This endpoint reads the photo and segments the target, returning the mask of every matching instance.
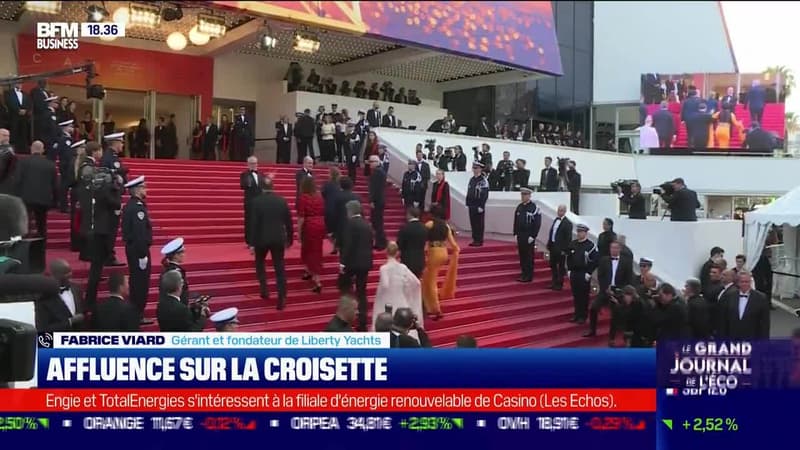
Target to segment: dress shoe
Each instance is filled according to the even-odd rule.
[[[596,336],[596,332],[591,330],[586,332],[581,336],[586,337],[594,337]]]
[[[528,283],[532,282],[532,279],[524,277],[520,277],[515,280],[518,282],[524,283]]]

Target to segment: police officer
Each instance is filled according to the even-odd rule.
[[[60,132],[59,130],[56,112],[58,105],[59,97],[51,94],[45,100],[47,107],[44,113],[35,118],[34,129],[34,138],[41,141],[45,144],[46,155],[50,160],[55,161],[58,155],[53,145]]]
[[[162,261],[163,270],[160,278],[159,287],[165,273],[172,270],[178,271],[181,275],[182,279],[182,289],[180,299],[181,303],[188,306],[189,302],[189,286],[185,270],[181,265],[184,260],[185,254],[184,239],[181,237],[177,237],[166,244],[161,248],[161,253],[164,257]],[[159,296],[166,295],[160,289]]]
[[[74,157],[75,151],[72,147],[72,136],[74,129],[74,120],[70,119],[59,123],[60,131],[57,135],[52,145],[52,153],[58,156],[58,164],[60,176],[60,183],[58,195],[58,204],[59,208],[62,213],[68,213],[68,204],[67,197],[70,180],[69,172],[73,167]]]
[[[422,181],[421,175],[417,169],[417,161],[414,159],[409,159],[407,169],[403,176],[401,191],[401,198],[406,209],[413,207],[419,207],[419,202],[421,193]]]
[[[512,191],[512,184],[514,169],[514,163],[510,158],[510,152],[504,151],[502,160],[498,162],[495,172],[497,175],[497,190],[504,191]]]
[[[124,186],[130,191],[130,198],[124,208],[122,215],[122,236],[125,243],[125,250],[129,272],[130,292],[130,301],[137,309],[141,325],[150,325],[153,321],[144,319],[144,314],[150,282],[151,262],[149,258],[152,241],[152,227],[145,202],[146,192],[145,177],[141,176],[129,182]]]
[[[516,208],[514,221],[513,232],[517,240],[517,247],[520,260],[521,274],[517,281],[525,283],[533,281],[533,274],[534,266],[533,262],[535,243],[541,224],[541,215],[537,206],[531,199],[532,190],[527,188],[522,188],[520,192],[522,201]]]
[[[483,172],[485,165],[477,160],[472,166],[473,176],[469,181],[466,202],[469,212],[470,223],[473,241],[469,245],[473,247],[479,247],[483,245],[485,218],[485,206],[488,199],[489,191],[489,184]]]
[[[361,161],[362,135],[357,126],[352,123],[347,123],[347,129],[348,139],[346,143],[345,155],[347,160],[348,177],[355,183],[360,159]],[[363,115],[363,111],[359,111],[359,115]]]
[[[238,308],[234,307],[229,307],[211,315],[209,319],[214,325],[217,332],[233,332],[237,329],[239,322],[237,317],[238,313]]]
[[[586,322],[587,317],[590,288],[591,275],[595,268],[599,254],[596,245],[592,241],[587,238],[588,226],[581,224],[576,225],[577,235],[577,239],[572,241],[569,245],[567,252],[567,262],[574,305],[574,315],[571,321],[582,324]]]
[[[127,177],[128,169],[122,165],[119,156],[123,151],[124,132],[119,132],[104,136],[107,147],[103,155],[101,166],[109,169],[112,174],[112,181],[116,184],[117,188],[115,192],[122,196],[122,189],[127,182]],[[112,219],[112,230],[108,237],[111,251],[107,265],[112,266],[121,266],[125,264],[117,259],[116,254],[114,250],[118,233],[121,211],[116,211]],[[119,202],[121,205],[121,197]]]
[[[94,171],[92,178],[88,182],[88,190],[86,201],[81,201],[81,209],[86,208],[84,215],[88,220],[82,221],[81,228],[82,234],[87,237],[88,253],[90,264],[86,293],[89,310],[94,311],[96,304],[97,290],[103,267],[108,261],[113,249],[110,237],[118,224],[118,218],[116,214],[121,208],[121,196],[118,186],[113,182],[111,172],[104,168]]]

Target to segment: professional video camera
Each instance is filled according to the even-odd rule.
[[[653,194],[664,196],[664,195],[669,196],[674,194],[674,188],[671,182],[667,181],[659,185],[659,187],[653,189]]]
[[[424,148],[428,149],[429,154],[434,153],[435,153],[436,141],[436,139],[426,139],[425,141]]]
[[[638,180],[626,179],[620,179],[611,183],[610,186],[613,191],[621,190],[623,194],[628,195],[631,193],[631,187],[634,183],[638,183]]]
[[[558,172],[559,174],[563,174],[566,172],[568,163],[569,163],[570,159],[566,157],[565,158],[559,157],[557,157],[557,162]]]

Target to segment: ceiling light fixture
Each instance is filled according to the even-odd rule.
[[[167,46],[172,50],[176,51],[180,51],[184,49],[187,45],[187,39],[185,35],[181,32],[175,31],[168,36],[166,40]]]
[[[277,45],[278,41],[267,22],[265,21],[263,30],[259,38],[259,47],[263,50],[269,50],[274,49]]]
[[[214,38],[218,38],[224,36],[227,30],[226,21],[224,17],[207,14],[199,14],[197,24],[199,32]]]
[[[109,16],[109,12],[102,6],[98,5],[89,5],[86,9],[88,15],[87,20],[89,22],[101,22],[105,20]]]
[[[142,3],[130,3],[129,10],[129,24],[132,26],[140,26],[150,28],[154,28],[160,23],[160,10],[159,6]]]
[[[321,44],[319,39],[316,35],[306,32],[296,32],[294,39],[294,50],[305,53],[313,53],[319,50]]]
[[[112,19],[114,23],[127,25],[129,22],[130,15],[128,6],[123,6],[125,7],[120,7],[115,10],[112,16]]]
[[[60,1],[25,1],[25,7],[28,11],[42,13],[53,14],[57,14],[61,12],[62,2]]]
[[[202,46],[206,44],[210,41],[210,36],[206,34],[202,33],[198,30],[198,25],[194,25],[189,32],[189,41],[194,45],[198,46]]]

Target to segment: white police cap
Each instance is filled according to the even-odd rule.
[[[184,240],[181,236],[172,240],[163,246],[161,250],[161,254],[167,256],[177,253],[183,250],[184,246]]]
[[[59,123],[58,125],[62,127],[64,127],[69,126],[74,124],[74,119],[70,119]]]
[[[77,141],[71,145],[71,148],[76,148],[81,147],[86,145],[86,140],[84,139]]]
[[[209,319],[217,326],[224,325],[230,323],[239,323],[237,318],[238,312],[238,308],[234,307],[230,307],[217,312],[211,315]]]
[[[104,136],[104,140],[107,141],[122,141],[124,138],[125,133],[123,132],[118,132],[116,133],[112,133]]]
[[[128,189],[137,187],[145,183],[145,178],[144,176],[140,176],[135,179],[125,184],[124,187]]]
[[[527,194],[529,195],[533,193],[533,190],[524,187],[520,189],[520,192],[523,194]]]

